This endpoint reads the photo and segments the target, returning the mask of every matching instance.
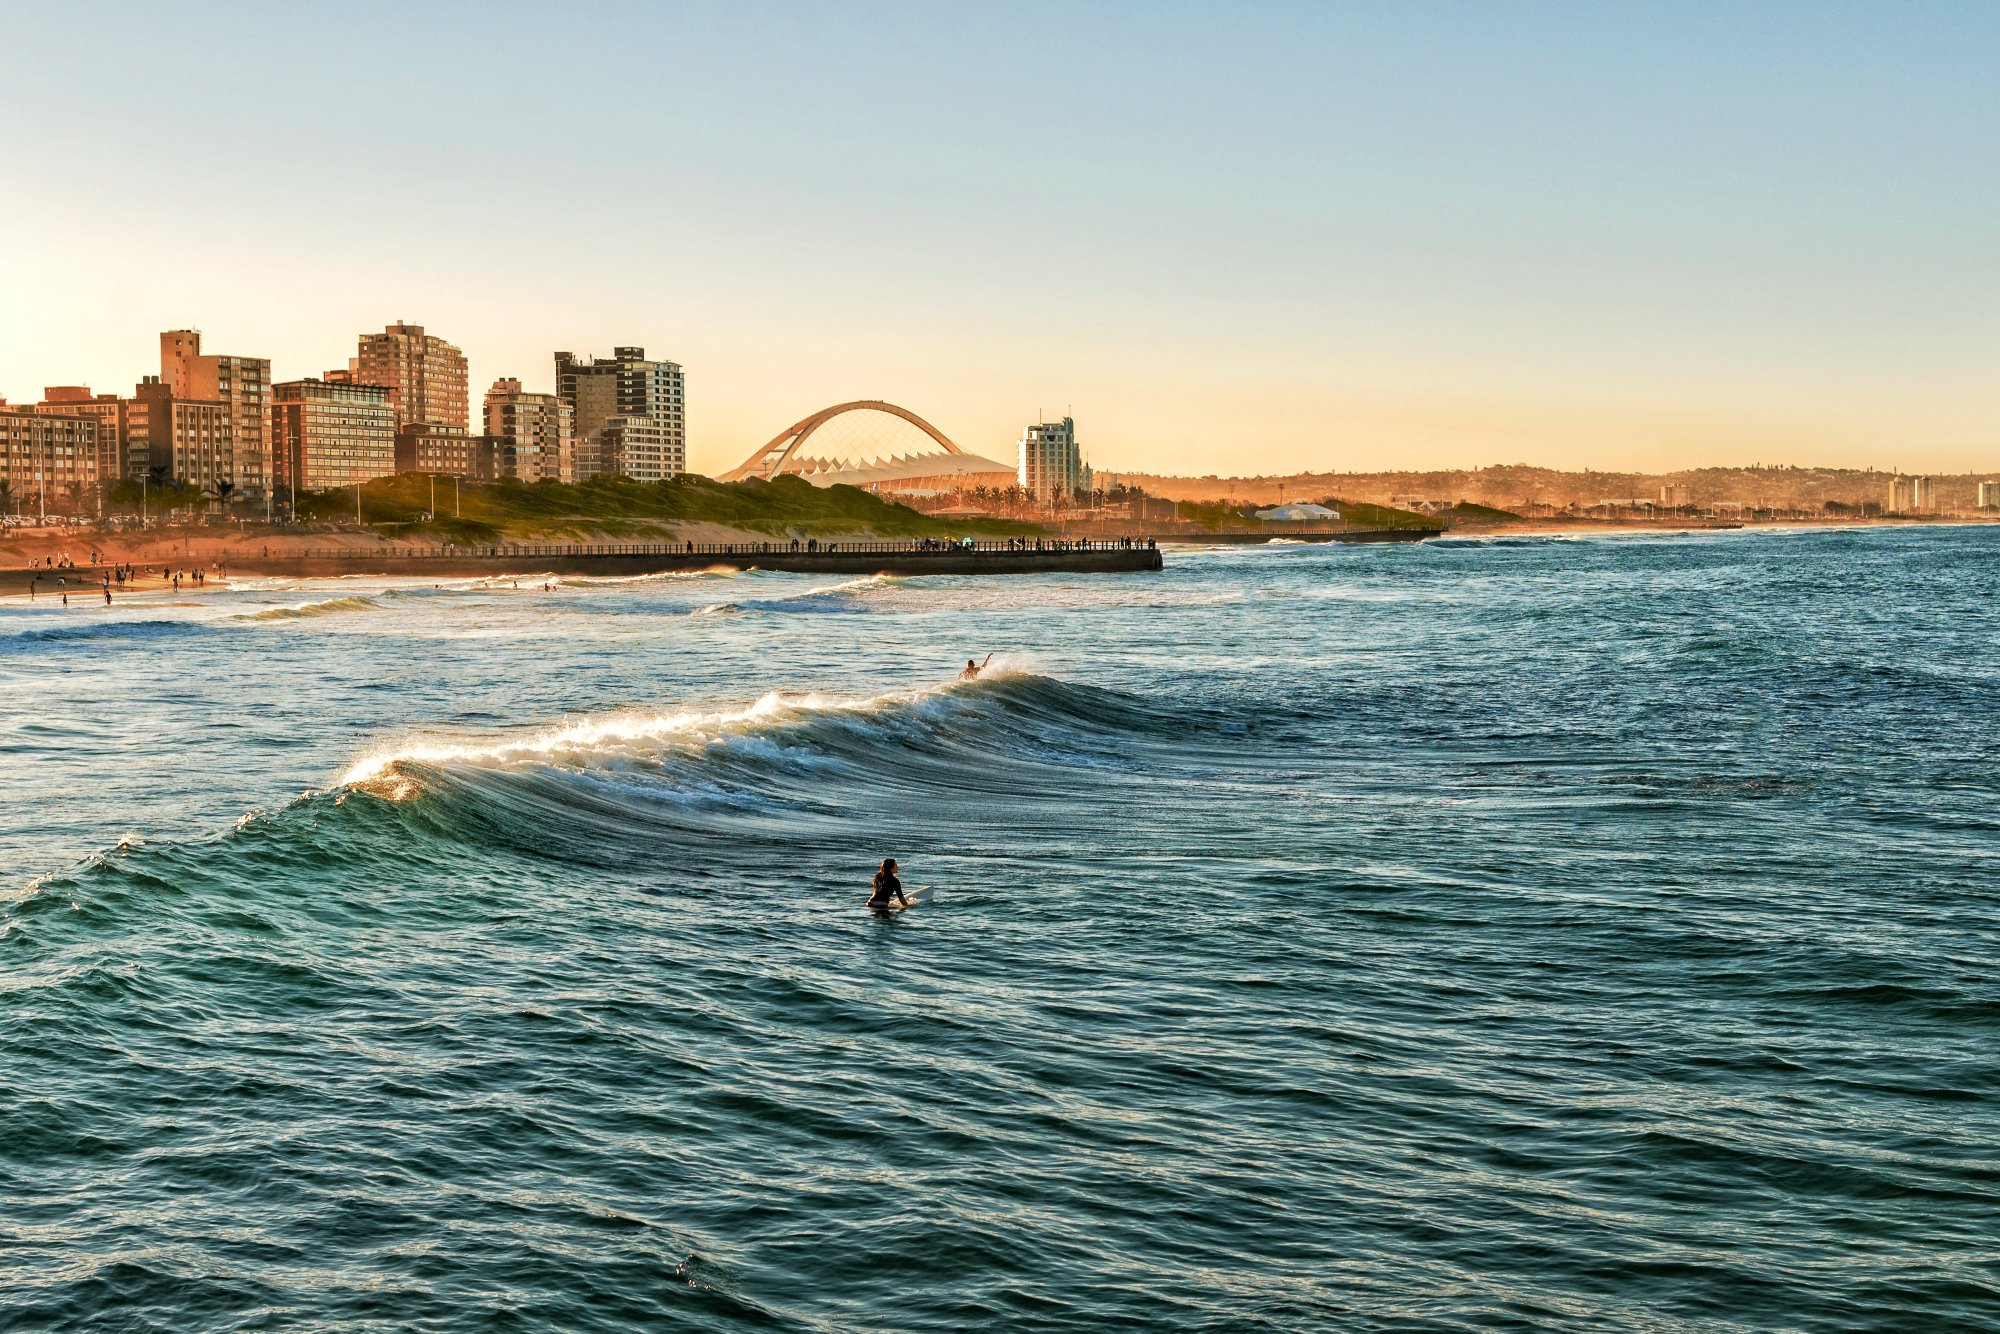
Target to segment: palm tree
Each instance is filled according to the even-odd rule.
[[[226,517],[231,495],[237,488],[231,480],[219,479],[211,485],[216,499],[222,506]]]
[[[0,476],[0,510],[4,510],[11,496],[12,490],[11,480]]]

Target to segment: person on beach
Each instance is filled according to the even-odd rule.
[[[893,858],[885,858],[873,878],[872,894],[868,902],[869,909],[884,913],[909,906],[910,901],[904,894],[897,873],[899,863]]]
[[[960,680],[973,680],[979,677],[994,655],[989,652],[984,661],[976,663],[969,658],[965,668],[960,675]]]

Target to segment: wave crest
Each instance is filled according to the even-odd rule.
[[[817,751],[830,758],[882,762],[879,747],[951,749],[955,761],[992,763],[1002,730],[1016,746],[1031,732],[1042,746],[1109,733],[1154,731],[1160,719],[1116,692],[1062,682],[999,660],[981,678],[861,696],[772,691],[741,707],[712,710],[624,711],[577,718],[511,736],[416,737],[385,745],[351,764],[338,785],[401,802],[424,790],[418,770],[600,769],[635,763],[650,765],[705,758],[718,749],[776,742],[794,752]]]
[[[311,618],[379,608],[380,603],[367,596],[349,595],[291,606],[275,607],[240,615],[233,619],[250,622]]]

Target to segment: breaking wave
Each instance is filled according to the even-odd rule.
[[[239,872],[268,857],[273,866],[330,865],[361,877],[397,875],[412,860],[452,859],[451,845],[484,855],[519,854],[590,866],[721,866],[760,847],[786,846],[805,838],[847,840],[904,809],[951,813],[968,832],[989,824],[1004,836],[1008,801],[1063,800],[1083,781],[1097,794],[1144,787],[1177,747],[1221,745],[1199,711],[1170,711],[1121,692],[1053,679],[1001,661],[980,679],[859,696],[775,691],[733,708],[618,710],[500,734],[418,735],[388,743],[355,760],[332,786],[242,818],[222,842]],[[214,839],[156,841],[93,860],[47,880],[59,896],[106,875],[120,881],[143,866],[188,875],[218,854]]]
[[[421,789],[410,779],[413,769],[518,769],[531,766],[583,771],[701,759],[750,742],[764,759],[808,759],[815,754],[832,759],[874,759],[885,745],[903,754],[925,749],[959,758],[984,747],[981,763],[992,764],[1011,743],[1045,748],[1061,741],[1186,730],[1194,723],[1176,724],[1116,691],[1067,683],[1001,663],[978,680],[859,696],[774,691],[740,707],[711,710],[632,710],[582,717],[511,735],[415,737],[386,745],[357,760],[339,779],[339,786],[402,801]]]
[[[555,576],[553,581],[560,585],[580,588],[629,586],[662,583],[670,584],[695,581],[741,577],[744,572],[735,566],[715,565],[699,570],[674,570],[622,576],[576,575]]]
[[[270,608],[237,616],[237,620],[253,622],[310,618],[378,608],[380,603],[367,596],[344,596],[290,606]]]
[[[689,614],[699,616],[755,613],[788,614],[847,614],[866,613],[869,609],[862,594],[900,584],[904,580],[895,575],[875,574],[807,590],[794,596],[717,602],[697,608]]]

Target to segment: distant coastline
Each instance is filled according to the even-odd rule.
[[[1120,483],[1164,500],[1242,505],[1341,499],[1403,508],[1470,503],[1512,511],[1526,518],[1550,517],[1538,510],[1601,507],[1701,511],[1724,507],[1749,513],[1776,511],[1798,518],[1809,510],[1832,517],[1899,517],[1891,503],[1892,488],[1919,476],[1895,471],[1794,466],[1714,467],[1661,472],[1561,470],[1518,464],[1466,469],[1301,472],[1283,475],[1189,477],[1105,470]],[[1990,473],[1928,474],[1925,513],[1901,516],[1915,518],[1993,513],[1979,510],[1980,486],[2000,480],[2000,468]]]
[[[1650,519],[1577,520],[1529,519],[1513,522],[1454,524],[1442,536],[1496,535],[1527,536],[1589,535],[1627,532],[1784,531],[1877,528],[1928,528],[1978,526],[2000,523],[2000,516],[1955,515],[1947,516],[1824,516],[1794,519],[1762,519],[1734,521],[1702,521],[1662,517]]]

